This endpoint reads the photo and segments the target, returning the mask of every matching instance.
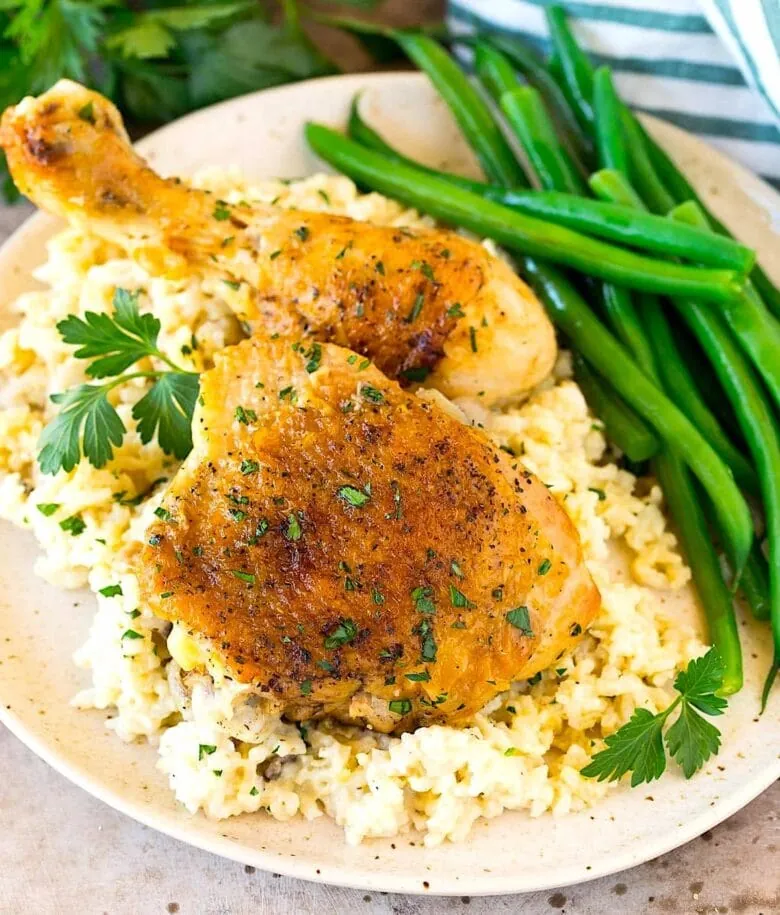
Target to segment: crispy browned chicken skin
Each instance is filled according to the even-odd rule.
[[[309,333],[368,354],[388,376],[405,381],[422,381],[451,397],[480,396],[487,405],[528,391],[549,373],[557,353],[553,330],[539,302],[509,266],[475,242],[444,230],[403,229],[373,225],[331,215],[244,204],[228,205],[208,193],[156,175],[130,147],[118,110],[102,96],[66,80],[38,98],[27,98],[3,114],[0,139],[16,183],[38,206],[117,243],[159,273],[195,268],[240,285],[233,307],[250,328],[293,334]]]
[[[202,377],[202,402],[194,419],[195,447],[170,487],[138,563],[143,595],[156,613],[208,638],[218,657],[237,680],[254,683],[292,719],[328,714],[388,731],[433,721],[463,723],[514,679],[530,677],[573,645],[596,611],[600,597],[585,567],[573,524],[542,483],[478,431],[459,422],[434,401],[406,392],[361,357],[335,345],[300,345],[252,338],[218,354],[216,367]]]

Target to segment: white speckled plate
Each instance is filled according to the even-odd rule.
[[[355,849],[345,846],[340,829],[326,819],[280,823],[258,814],[215,823],[187,813],[175,803],[164,776],[155,770],[156,751],[145,745],[125,745],[104,727],[105,713],[76,711],[67,704],[85,678],[71,663],[72,652],[85,638],[94,609],[90,594],[60,591],[35,578],[32,569],[37,550],[32,537],[4,524],[0,525],[0,718],[35,752],[84,789],[132,817],[181,840],[244,863],[297,877],[375,890],[470,895],[530,891],[565,885],[629,868],[688,841],[741,808],[780,775],[780,697],[759,721],[757,716],[760,681],[769,663],[768,631],[743,623],[747,681],[723,722],[724,748],[715,761],[688,783],[673,772],[648,788],[615,791],[605,803],[586,814],[530,819],[521,812],[478,823],[468,841],[425,850],[416,836],[370,841]],[[294,85],[241,98],[189,116],[147,138],[140,147],[159,170],[184,174],[206,164],[236,164],[259,176],[299,177],[320,168],[301,140],[301,127],[307,118],[342,124],[355,91],[365,90],[365,114],[403,149],[434,164],[473,171],[474,165],[446,111],[422,76],[410,74],[338,77]],[[780,216],[780,198],[770,188],[699,141],[666,124],[650,120],[649,126],[680,162],[719,215],[760,252],[764,261],[780,280],[780,240],[769,225]],[[13,322],[7,306],[19,292],[31,287],[30,269],[44,259],[44,242],[58,224],[51,218],[36,215],[0,251],[0,325]]]

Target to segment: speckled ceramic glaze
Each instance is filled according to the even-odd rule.
[[[216,822],[188,814],[175,803],[164,776],[155,769],[156,751],[145,744],[125,745],[105,728],[106,713],[77,711],[68,705],[71,696],[85,684],[85,675],[72,665],[71,652],[84,641],[94,610],[91,594],[60,591],[33,576],[37,548],[31,536],[0,523],[0,718],[33,750],[85,790],[140,821],[191,844],[257,867],[298,877],[376,890],[469,895],[528,891],[564,885],[615,872],[650,859],[702,833],[744,805],[780,775],[780,697],[776,694],[765,716],[758,720],[758,695],[769,656],[769,630],[742,623],[747,683],[721,723],[724,746],[719,756],[690,782],[671,772],[652,786],[616,790],[602,805],[583,814],[533,820],[520,812],[477,823],[468,842],[425,849],[416,835],[369,841],[356,849],[345,846],[340,828],[327,819],[279,823],[260,814]],[[474,173],[475,166],[447,112],[423,76],[408,74],[338,77],[299,84],[241,98],[189,116],[147,138],[139,148],[164,173],[188,173],[205,164],[234,164],[256,176],[300,177],[322,168],[302,143],[301,126],[309,118],[342,125],[355,92],[365,89],[363,113],[400,148],[434,165]],[[770,224],[780,225],[780,198],[770,188],[695,139],[663,123],[648,120],[649,128],[677,159],[718,215],[759,251],[768,269],[780,280],[780,239]],[[0,251],[0,326],[15,321],[7,306],[18,293],[34,285],[29,271],[44,259],[44,241],[57,227],[56,220],[36,215]]]

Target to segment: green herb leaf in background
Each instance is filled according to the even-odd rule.
[[[60,78],[74,79],[100,91],[117,103],[128,121],[146,124],[163,123],[194,109],[241,94],[290,82],[339,72],[338,67],[317,48],[304,29],[304,23],[321,16],[323,4],[318,5],[316,15],[307,0],[237,0],[233,2],[137,0],[0,0],[0,110],[19,101],[23,96],[43,92]],[[351,18],[334,16],[326,25],[353,34],[379,61],[398,56],[398,49],[383,33],[385,28]],[[7,202],[19,197],[0,152],[0,189]],[[362,12],[373,10],[382,0],[342,0],[341,4]]]

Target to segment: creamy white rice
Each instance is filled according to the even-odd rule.
[[[501,444],[513,448],[559,499],[580,532],[587,563],[604,599],[602,609],[579,647],[532,683],[522,682],[490,703],[467,728],[426,727],[396,738],[325,722],[298,727],[258,711],[251,688],[227,679],[215,665],[183,675],[166,642],[170,627],[143,607],[129,559],[177,466],[153,443],[143,445],[134,430],[131,407],[145,390],[141,381],[115,391],[117,408],[130,433],[110,464],[99,471],[84,461],[72,472],[43,477],[36,468],[37,438],[52,409],[47,396],[85,380],[84,365],[60,339],[55,324],[68,314],[108,310],[116,286],[145,289],[144,306],[160,319],[162,350],[198,371],[209,366],[214,353],[241,336],[226,297],[233,293],[224,284],[190,276],[175,279],[150,275],[118,249],[82,232],[67,229],[50,241],[47,261],[35,274],[47,287],[18,299],[19,325],[0,336],[0,517],[33,531],[42,549],[35,572],[62,588],[90,587],[98,606],[89,638],[75,659],[92,681],[73,701],[84,709],[111,709],[108,725],[124,741],[145,740],[157,748],[160,767],[182,805],[216,818],[263,810],[278,819],[327,815],[343,826],[349,843],[418,828],[427,845],[464,838],[477,818],[496,816],[506,809],[525,809],[531,816],[582,810],[614,788],[582,777],[578,771],[639,705],[656,711],[668,703],[673,674],[705,649],[689,619],[666,609],[664,597],[683,589],[690,577],[665,518],[659,485],[622,470],[571,376],[567,354],[561,354],[554,374],[524,405],[491,413],[473,402],[458,406]],[[336,212],[383,224],[418,225],[430,222],[378,194],[360,195],[348,179],[320,175],[292,184],[247,181],[234,171],[212,169],[194,179],[229,201],[258,200],[288,207]],[[84,520],[83,532],[75,536],[59,524],[74,514]],[[47,516],[36,507],[44,503],[59,506]]]

